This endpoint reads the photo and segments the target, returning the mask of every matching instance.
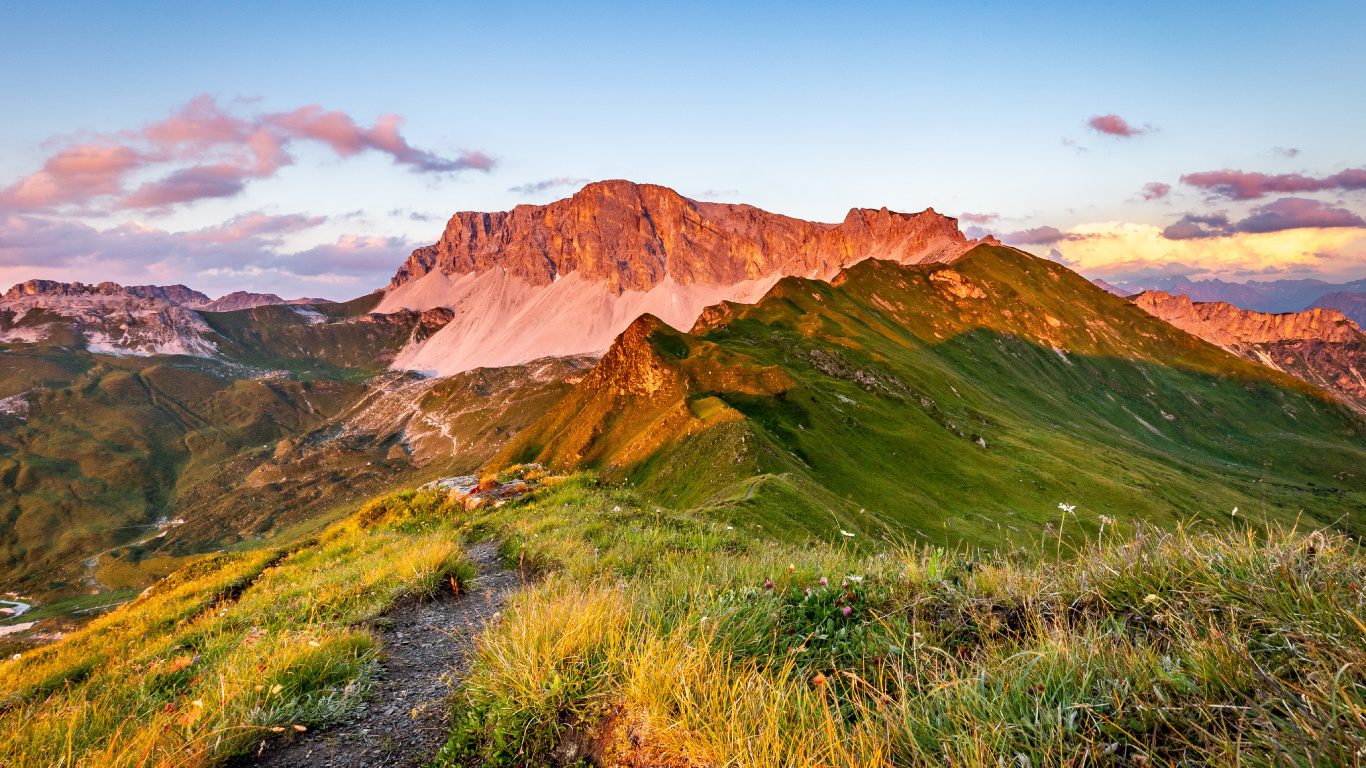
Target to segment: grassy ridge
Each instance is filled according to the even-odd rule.
[[[366,525],[349,522],[332,527],[317,541],[288,550],[208,556],[162,580],[141,597],[57,643],[0,663],[0,763],[10,766],[194,766],[215,764],[283,730],[335,723],[360,705],[377,669],[378,647],[365,625],[403,595],[433,593],[449,581],[464,583],[474,575],[451,528],[428,518],[418,522],[378,514],[370,506]]]
[[[1116,531],[1096,513],[1080,508],[1070,520],[1106,525],[1106,532],[1075,549],[1056,539],[1013,553],[952,552],[917,546],[885,547],[873,554],[822,545],[792,546],[714,520],[658,511],[630,491],[571,482],[524,509],[492,513],[509,537],[506,554],[547,571],[544,583],[521,594],[503,621],[483,637],[440,765],[641,764],[692,765],[1188,765],[1353,764],[1366,744],[1366,638],[1362,591],[1366,566],[1355,545],[1339,537],[1195,522],[1169,533],[1150,527]]]
[[[839,527],[873,537],[910,535],[925,543],[993,547],[1034,541],[1059,524],[1058,503],[1080,503],[1119,519],[1169,526],[1199,510],[1253,510],[1288,526],[1300,515],[1359,534],[1366,531],[1352,513],[1366,506],[1366,487],[1355,468],[1366,462],[1362,422],[1320,391],[1281,373],[1247,362],[1153,318],[1060,267],[1009,249],[982,247],[950,266],[865,261],[829,283],[786,277],[760,304],[712,309],[689,335],[647,318],[625,334],[596,370],[536,426],[521,433],[494,463],[537,462],[600,471],[671,507],[701,506],[736,521],[767,517],[793,534],[824,535]]]

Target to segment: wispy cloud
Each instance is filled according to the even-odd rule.
[[[343,159],[369,150],[388,154],[395,163],[420,173],[453,173],[466,170],[490,171],[496,161],[480,151],[462,151],[455,157],[445,157],[411,146],[400,132],[403,119],[397,115],[381,115],[372,127],[364,128],[343,112],[310,105],[287,112],[242,115],[221,106],[212,96],[200,96],[180,108],[169,117],[137,129],[63,142],[39,170],[20,178],[0,190],[0,209],[12,211],[49,211],[79,207],[86,211],[129,209],[159,209],[203,199],[231,197],[241,193],[250,180],[270,177],[295,161],[288,150],[295,141],[322,143]],[[162,174],[131,189],[135,176],[149,173]]]
[[[589,179],[565,177],[558,177],[535,182],[531,182],[509,188],[507,191],[523,195],[534,195],[554,188],[565,187],[578,187],[588,183]]]
[[[1181,183],[1202,189],[1217,197],[1222,197],[1232,200],[1247,200],[1258,199],[1273,193],[1303,193],[1332,190],[1353,191],[1366,189],[1366,168],[1357,168],[1322,177],[1317,177],[1298,174],[1270,174],[1229,169],[1188,174],[1181,177]]]
[[[1000,220],[1000,215],[996,213],[971,213],[965,212],[959,214],[957,218],[962,221],[978,225],[986,225],[994,223]]]
[[[1298,155],[1302,151],[1297,148],[1272,147],[1272,151],[1277,154],[1286,157],[1292,158]]]
[[[1155,130],[1150,124],[1139,127],[1134,126],[1116,114],[1094,115],[1087,121],[1087,125],[1092,129],[1102,134],[1124,138],[1128,138],[1151,132]]]
[[[1085,239],[1091,235],[1068,232],[1064,232],[1052,226],[1043,226],[1014,232],[999,236],[1002,242],[1011,245],[1046,245],[1061,242]]]

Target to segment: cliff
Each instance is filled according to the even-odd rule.
[[[776,274],[827,278],[846,265],[870,257],[909,263],[952,260],[977,243],[960,234],[956,220],[929,210],[914,214],[855,208],[838,224],[815,223],[763,211],[752,206],[693,201],[666,187],[615,180],[589,184],[572,197],[543,206],[521,205],[506,213],[459,212],[452,217],[438,243],[415,250],[390,282],[393,289],[436,271],[451,275],[502,268],[532,286],[545,286],[574,271],[590,281],[605,281],[614,292],[651,290],[670,276],[676,284],[723,286]]]

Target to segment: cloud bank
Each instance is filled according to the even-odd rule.
[[[455,173],[467,170],[490,171],[496,162],[480,151],[465,151],[448,158],[413,146],[401,135],[402,116],[382,114],[371,128],[362,127],[346,113],[311,104],[288,112],[241,115],[221,106],[211,95],[197,97],[165,119],[134,130],[68,140],[44,161],[42,168],[0,189],[0,211],[97,213],[124,210],[158,210],[198,200],[232,197],[243,191],[250,180],[270,177],[295,161],[289,151],[294,142],[306,141],[321,144],[343,159],[371,150],[389,155],[394,163],[418,173]]]
[[[1204,190],[1213,196],[1226,198],[1230,200],[1250,200],[1259,199],[1274,193],[1303,193],[1325,191],[1351,191],[1366,190],[1366,168],[1357,168],[1322,177],[1307,176],[1300,174],[1270,174],[1229,169],[1194,173],[1181,176],[1180,181],[1184,184]]]

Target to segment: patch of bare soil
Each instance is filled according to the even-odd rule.
[[[448,701],[468,671],[468,655],[475,637],[501,608],[508,594],[523,584],[520,570],[503,569],[494,543],[474,545],[468,553],[479,569],[479,575],[463,595],[446,592],[429,601],[404,600],[375,624],[384,647],[382,676],[365,707],[348,722],[302,734],[285,743],[264,741],[254,753],[233,763],[239,767],[288,768],[356,768],[378,766],[400,768],[420,766],[432,759],[448,737],[451,723]]]

